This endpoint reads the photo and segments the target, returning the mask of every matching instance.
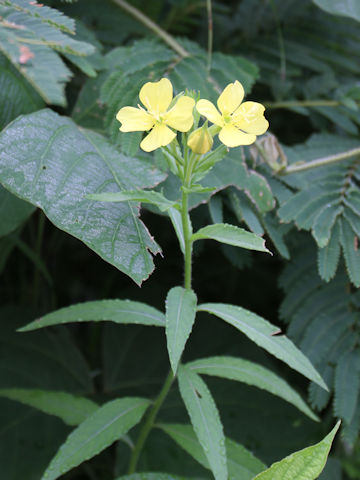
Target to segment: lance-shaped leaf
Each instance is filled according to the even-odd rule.
[[[216,376],[245,383],[267,391],[279,397],[292,404],[312,419],[318,421],[318,417],[314,414],[301,397],[289,384],[269,369],[244,359],[232,357],[212,357],[196,360],[187,364],[187,367],[199,374],[203,374]]]
[[[61,324],[76,322],[99,321],[110,321],[121,324],[136,324],[158,326],[165,326],[165,319],[164,314],[149,305],[139,302],[127,300],[115,300],[105,300],[86,302],[59,309],[44,316],[19,329],[22,332],[34,330],[45,327]]]
[[[322,441],[315,445],[306,448],[292,454],[278,462],[274,463],[270,468],[256,476],[253,480],[314,480],[318,478],[324,467],[335,435],[340,426],[340,422],[338,422],[333,429]]]
[[[133,201],[152,204],[158,207],[160,211],[166,211],[172,207],[173,207],[175,202],[170,201],[159,192],[152,191],[140,190],[132,190],[112,193],[112,192],[107,193],[93,194],[87,196],[88,199],[106,202],[116,202]]]
[[[264,470],[267,467],[249,451],[241,445],[226,437],[225,442],[227,457],[227,461],[229,476],[229,480],[252,480],[255,475]],[[191,425],[177,424],[161,424],[157,426],[164,431],[180,446],[197,461],[206,468],[210,469],[209,463],[199,442]]]
[[[69,435],[67,439],[51,462],[44,474],[41,480],[55,480],[68,471],[85,461],[99,453],[129,431],[131,428],[139,422],[150,402],[142,398],[133,398],[129,397],[110,401],[101,407]]]
[[[197,437],[203,449],[213,474],[216,480],[228,480],[228,475],[226,457],[225,440],[223,428],[216,405],[206,385],[198,375],[185,366],[180,366],[178,373],[178,380],[181,395],[189,415]]]
[[[198,311],[206,311],[217,316],[232,325],[243,333],[258,345],[287,364],[292,368],[327,390],[327,387],[323,380],[311,363],[293,343],[293,342],[284,335],[280,334],[279,328],[271,324],[261,317],[249,311],[238,306],[218,303],[203,304],[198,307]]]
[[[0,389],[0,397],[4,397],[9,399],[14,400],[33,407],[47,414],[56,416],[60,418],[67,424],[73,426],[78,425],[99,408],[95,402],[83,397],[77,397],[65,392],[59,392],[39,390],[21,389]]]
[[[166,301],[166,331],[167,345],[171,366],[175,375],[176,373],[177,367],[194,322],[196,313],[197,299],[195,293],[191,290],[180,287],[173,287],[168,293]]]
[[[185,251],[185,243],[181,214],[178,210],[174,208],[170,208],[167,212],[169,216],[173,226],[179,242],[180,248],[183,254]]]
[[[118,268],[140,284],[153,271],[153,261],[149,250],[156,255],[160,250],[138,217],[138,209],[133,203],[106,203],[90,201],[84,198],[87,194],[108,191],[130,190],[134,188],[155,185],[164,178],[163,174],[156,170],[149,162],[127,157],[121,154],[103,137],[95,133],[81,129],[69,119],[49,110],[44,110],[18,118],[0,134],[0,173],[1,183],[14,194],[41,208],[56,226],[78,238],[100,255],[104,259]]]
[[[266,248],[264,239],[254,234],[236,226],[228,224],[214,224],[202,228],[192,235],[191,239],[194,241],[201,239],[210,239],[227,244],[247,249],[261,251],[270,253],[268,249]]]

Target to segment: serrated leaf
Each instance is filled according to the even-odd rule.
[[[341,214],[343,210],[342,206],[335,203],[328,205],[318,214],[314,220],[312,227],[312,232],[315,239],[319,247],[321,248],[325,247],[328,243],[330,239],[331,235],[331,231],[337,217]]]
[[[311,380],[315,382],[327,390],[327,387],[319,374],[310,362],[293,343],[284,334],[278,335],[281,331],[276,327],[264,319],[248,310],[232,305],[217,303],[200,304],[197,311],[206,311],[217,316],[232,325],[243,333],[259,346],[263,348],[276,357],[283,361],[292,368]]]
[[[77,397],[65,392],[46,391],[42,390],[18,389],[0,389],[0,397],[4,397],[9,399],[14,400],[33,407],[47,414],[56,416],[60,418],[67,424],[73,426],[78,425],[97,410],[98,406],[95,402],[83,397]]]
[[[321,473],[325,465],[334,437],[340,426],[340,420],[328,435],[319,443],[294,453],[283,459],[279,462],[274,463],[270,468],[256,476],[253,480],[315,480]]]
[[[50,313],[39,318],[17,331],[25,332],[55,325],[75,322],[102,321],[111,321],[120,324],[135,324],[159,326],[165,326],[165,318],[163,313],[152,307],[144,303],[127,300],[103,300],[86,302],[65,307]]]
[[[326,246],[318,250],[318,268],[320,276],[327,282],[331,280],[335,275],[337,268],[339,260],[340,254],[340,233],[338,224],[335,224],[331,234],[330,240]]]
[[[252,480],[256,474],[264,470],[267,467],[249,451],[241,445],[228,438],[225,438],[225,443],[227,455],[227,459],[229,478],[228,480]],[[170,436],[173,440],[197,461],[206,468],[210,469],[209,463],[191,425],[179,424],[161,424],[157,426]]]
[[[312,419],[318,421],[318,417],[314,414],[301,397],[289,384],[269,369],[250,361],[239,358],[223,356],[200,359],[196,360],[187,364],[187,367],[199,374],[212,375],[237,381],[252,385],[269,392],[292,404]]]
[[[191,290],[180,287],[173,287],[168,293],[166,300],[166,329],[167,347],[172,369],[175,375],[183,351],[188,338],[191,332],[195,318],[196,313],[197,299],[196,294]]]
[[[209,390],[206,385],[198,375],[185,366],[179,366],[178,375],[179,389],[198,439],[203,449],[210,466],[212,472],[216,480],[227,480],[228,476],[226,458],[225,439],[221,422],[217,408]]]
[[[67,439],[49,465],[43,475],[42,480],[54,480],[78,465],[99,453],[129,431],[131,428],[139,422],[150,402],[142,398],[129,397],[114,400],[107,403],[100,408],[69,435]]]
[[[335,371],[335,386],[334,409],[335,415],[343,419],[348,424],[350,424],[355,413],[357,405],[360,386],[360,350],[353,350],[344,353],[338,361]]]
[[[194,241],[201,239],[210,239],[227,244],[251,250],[255,250],[270,253],[268,249],[266,248],[264,239],[254,234],[236,226],[228,224],[214,224],[202,228],[192,235],[191,239]]]
[[[144,203],[149,203],[157,206],[161,212],[166,211],[174,206],[174,202],[169,201],[168,199],[164,197],[161,193],[153,191],[147,191],[138,189],[140,190],[126,190],[119,192],[110,192],[97,194],[93,194],[87,195],[87,199],[105,202],[115,202],[134,201]]]
[[[352,282],[356,287],[360,287],[360,252],[357,246],[356,240],[358,237],[352,229],[348,222],[345,220],[340,223],[340,240],[342,248],[344,255],[346,266],[349,276]]]
[[[3,185],[18,196],[41,208],[55,225],[78,238],[98,253],[101,257],[127,274],[138,283],[147,278],[153,269],[153,261],[148,249],[155,253],[160,252],[158,247],[138,217],[138,210],[134,205],[122,203],[116,204],[94,202],[84,199],[85,195],[103,190],[119,190],[154,185],[164,178],[163,174],[153,168],[149,162],[125,157],[101,136],[92,132],[80,129],[69,119],[49,110],[43,110],[17,119],[0,134],[0,175]]]

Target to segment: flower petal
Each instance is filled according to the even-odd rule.
[[[169,144],[177,135],[164,124],[159,124],[154,127],[148,135],[144,138],[140,144],[140,146],[144,151],[149,152],[154,150],[162,146]]]
[[[234,112],[238,107],[241,103],[244,97],[244,89],[242,85],[239,81],[235,81],[234,83],[230,83],[223,91],[219,97],[217,101],[218,107],[222,114],[228,115]]]
[[[266,132],[268,128],[269,124],[264,115],[265,108],[262,104],[255,102],[248,101],[241,104],[239,108],[235,111],[232,117],[233,124],[237,127],[246,132],[251,134],[260,135]]]
[[[202,99],[197,102],[196,107],[196,108],[201,115],[205,116],[208,120],[217,125],[222,126],[225,124],[221,115],[216,108],[210,101],[205,99]]]
[[[179,131],[184,132],[188,131],[192,127],[193,123],[193,108],[196,102],[191,97],[185,96],[181,96],[178,100],[174,106],[163,118],[165,123],[171,127]]]
[[[151,112],[157,113],[166,112],[172,100],[173,94],[173,88],[171,82],[167,78],[163,78],[157,82],[148,82],[140,89],[139,97],[144,106]]]
[[[256,135],[248,134],[241,131],[233,125],[229,124],[222,128],[219,134],[219,138],[222,143],[229,147],[236,147],[242,145],[249,145],[255,142],[256,138]]]
[[[122,107],[116,115],[116,119],[122,123],[120,131],[124,132],[143,131],[151,129],[154,125],[154,121],[153,117],[144,111],[138,108],[132,107]]]

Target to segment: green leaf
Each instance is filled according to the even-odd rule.
[[[116,202],[133,201],[145,203],[149,203],[155,205],[162,211],[166,211],[170,208],[174,206],[174,202],[172,202],[165,198],[161,193],[153,191],[137,190],[127,191],[125,190],[120,192],[108,193],[93,194],[87,195],[87,199],[108,202]]]
[[[20,199],[5,189],[0,184],[0,237],[9,234],[17,228],[34,212],[35,208],[34,206]]]
[[[331,235],[331,231],[336,219],[343,211],[343,207],[335,203],[327,205],[316,217],[313,224],[312,228],[312,232],[315,239],[319,247],[321,248],[325,247],[328,243],[330,239]]]
[[[174,208],[169,208],[168,213],[178,239],[180,248],[183,254],[185,251],[185,242],[183,228],[182,223],[181,214],[178,210]]]
[[[294,453],[283,459],[279,462],[274,463],[270,468],[256,476],[253,480],[315,480],[320,474],[324,467],[335,435],[340,425],[340,420],[328,435],[319,443]]]
[[[349,17],[354,19],[360,21],[360,5],[358,0],[336,0],[338,1],[330,0],[313,0],[314,3],[319,7],[331,14]]]
[[[167,346],[172,369],[175,375],[184,348],[192,329],[196,314],[197,299],[195,293],[191,290],[180,287],[173,287],[168,293],[166,300],[166,330]]]
[[[261,251],[270,253],[268,249],[265,246],[265,241],[260,237],[254,234],[236,226],[227,224],[214,224],[202,228],[192,235],[191,239],[194,241],[201,239],[212,239],[227,244],[247,249]]]
[[[139,284],[153,271],[153,260],[148,250],[154,253],[159,252],[159,248],[143,224],[138,218],[139,210],[132,203],[121,203],[117,204],[92,202],[84,198],[86,194],[107,190],[112,191],[125,190],[154,185],[165,177],[147,161],[131,159],[122,155],[102,136],[79,128],[69,118],[63,117],[49,110],[43,110],[32,114],[18,118],[0,134],[0,175],[3,185],[18,196],[41,208],[56,226],[78,238],[95,251],[104,259],[128,275]]]
[[[189,415],[198,439],[203,449],[211,469],[216,480],[227,480],[228,476],[226,458],[225,439],[221,422],[218,411],[210,392],[201,378],[194,372],[185,366],[180,366],[178,373],[178,380],[181,395]]]
[[[328,282],[335,276],[340,256],[340,236],[339,225],[336,223],[331,234],[331,238],[326,246],[318,250],[318,270],[320,275],[324,280]]]
[[[114,299],[115,300],[104,300],[85,302],[60,309],[43,316],[18,330],[22,332],[25,332],[59,324],[64,324],[73,322],[102,321],[110,321],[121,324],[135,324],[161,326],[165,326],[165,319],[163,313],[148,305],[140,302]]]
[[[226,437],[225,444],[227,455],[227,460],[229,480],[252,480],[256,474],[264,470],[267,467],[249,451],[241,445]],[[173,424],[162,424],[156,425],[165,432],[181,447],[197,461],[206,468],[210,469],[209,463],[199,442],[191,425]]]
[[[53,392],[41,390],[19,389],[0,389],[0,397],[4,397],[9,399],[14,400],[33,407],[47,414],[56,416],[60,418],[67,424],[73,426],[81,423],[98,409],[98,405],[89,399],[82,397],[77,397],[68,393],[62,392]]]
[[[278,335],[282,331],[259,316],[247,310],[237,306],[218,303],[199,304],[198,311],[206,311],[217,316],[232,325],[243,333],[258,345],[266,350],[277,358],[283,361],[292,368],[311,380],[317,383],[327,390],[327,387],[319,374],[310,362],[293,343],[284,334]]]
[[[150,402],[142,398],[134,398],[128,397],[110,401],[101,407],[70,434],[67,439],[51,462],[43,475],[42,480],[54,480],[78,465],[99,453],[129,431],[131,428],[139,422]]]
[[[239,358],[220,356],[218,357],[212,357],[196,360],[187,364],[187,367],[199,374],[212,375],[237,381],[252,385],[269,392],[279,397],[292,404],[312,419],[318,421],[318,417],[314,414],[301,397],[288,383],[270,370],[250,361]]]
[[[360,287],[360,252],[355,243],[357,236],[353,230],[348,222],[345,220],[340,223],[340,239],[345,260],[346,267],[350,278],[352,282],[356,287]]]
[[[339,360],[335,370],[335,384],[334,411],[336,416],[344,419],[347,424],[351,424],[354,415],[357,407],[359,390],[360,388],[360,350],[353,350],[344,353]]]

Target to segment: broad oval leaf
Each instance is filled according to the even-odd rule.
[[[318,421],[318,417],[314,414],[301,397],[287,382],[270,370],[260,365],[244,359],[232,357],[219,356],[200,359],[196,360],[187,364],[187,367],[199,374],[203,374],[216,376],[245,383],[267,391],[279,397],[292,404],[312,419]]]
[[[292,368],[327,390],[327,387],[323,380],[311,363],[297,347],[293,343],[293,342],[284,335],[279,335],[279,329],[261,317],[249,311],[238,306],[218,303],[203,304],[198,307],[198,311],[206,311],[217,316],[232,325],[243,333],[258,345],[263,348],[276,357],[283,361]]]
[[[360,21],[360,4],[358,0],[336,0],[338,1],[330,0],[312,0],[316,5],[329,13],[335,15],[346,16],[354,19]]]
[[[84,198],[88,194],[109,191],[127,190],[156,184],[165,177],[148,162],[124,156],[102,136],[79,128],[70,118],[62,117],[50,110],[42,110],[35,113],[18,118],[0,134],[0,173],[1,183],[14,194],[41,208],[52,222],[61,229],[80,239],[104,259],[128,275],[139,284],[150,275],[153,269],[152,257],[149,251],[155,254],[161,251],[143,224],[138,218],[139,209],[131,203],[103,203],[90,201]]]
[[[206,385],[198,375],[185,366],[179,366],[178,376],[179,389],[198,439],[203,449],[213,474],[216,480],[227,480],[228,476],[226,457],[225,440],[223,428],[216,405]]]
[[[201,239],[210,239],[227,244],[247,249],[261,251],[270,253],[268,249],[266,248],[264,239],[252,233],[233,225],[222,223],[224,224],[219,224],[209,225],[203,228],[202,228],[192,235],[191,239],[194,241]]]
[[[320,474],[324,467],[335,435],[340,425],[340,420],[332,430],[322,441],[315,445],[306,448],[292,454],[278,462],[274,463],[270,468],[256,476],[253,480],[315,480]]]
[[[194,322],[196,313],[197,299],[195,293],[191,290],[180,287],[173,287],[168,293],[166,301],[166,331],[167,345],[171,366],[175,375],[176,373],[177,367]]]
[[[125,190],[121,192],[93,194],[87,196],[88,199],[93,200],[107,202],[116,202],[133,201],[152,204],[158,207],[161,212],[166,211],[172,207],[173,207],[175,202],[170,201],[159,192],[142,190]]]
[[[139,422],[150,402],[146,399],[128,397],[111,401],[101,407],[69,435],[67,439],[51,462],[44,474],[41,480],[54,480],[78,465],[99,453],[129,431],[131,428]]]
[[[227,461],[229,476],[229,480],[252,480],[255,475],[264,470],[267,467],[249,451],[241,445],[226,437],[225,442],[227,457]],[[157,426],[168,434],[171,438],[197,461],[206,468],[210,469],[209,463],[199,442],[191,425],[177,424],[161,424]]]
[[[95,402],[83,397],[78,397],[65,392],[60,392],[39,390],[21,389],[0,389],[0,397],[4,397],[9,399],[14,400],[33,407],[47,414],[54,415],[62,419],[67,424],[73,426],[78,425],[99,408]]]
[[[165,318],[163,313],[152,307],[144,303],[134,301],[113,299],[115,300],[109,300],[91,301],[65,307],[50,313],[34,321],[18,330],[24,332],[38,329],[44,327],[75,322],[100,321],[110,321],[121,324],[136,324],[158,326],[165,326]]]

